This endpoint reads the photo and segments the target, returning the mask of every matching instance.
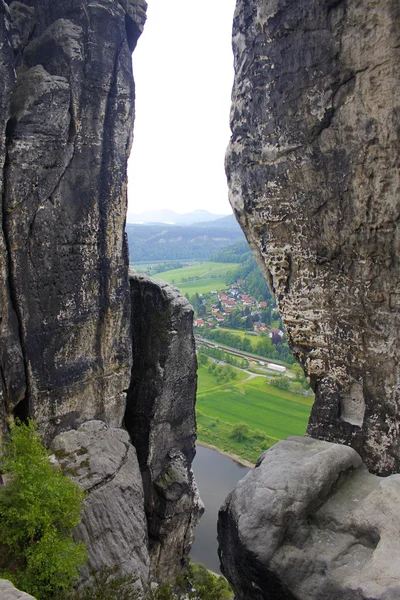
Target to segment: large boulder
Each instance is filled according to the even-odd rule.
[[[64,471],[68,475],[87,491],[81,523],[75,529],[74,538],[86,543],[89,562],[81,572],[81,582],[89,578],[89,568],[97,571],[103,566],[113,567],[118,566],[120,575],[135,573],[142,584],[148,583],[150,562],[148,548],[147,524],[144,509],[144,499],[142,481],[135,450],[130,441],[128,433],[122,429],[108,427],[101,421],[90,421],[81,425],[78,429],[59,434],[52,443],[55,459]]]
[[[351,445],[360,453],[370,470],[383,475],[400,470],[400,441],[398,419],[400,388],[400,347],[398,334],[400,323],[400,206],[399,202],[400,68],[400,6],[397,0],[347,2],[328,0],[238,0],[234,19],[233,40],[235,59],[235,78],[231,116],[232,137],[226,158],[231,204],[275,296],[294,353],[305,369],[316,395],[308,430],[313,437]]]
[[[142,472],[145,498],[145,508],[148,521],[152,577],[159,581],[171,579],[184,568],[194,539],[194,529],[204,509],[200,499],[191,467],[195,452],[195,437],[196,433],[195,406],[197,379],[197,365],[193,332],[193,309],[187,300],[176,288],[162,281],[157,281],[130,271],[132,313],[133,362],[131,383],[128,393],[125,423],[137,451],[139,463]]]
[[[300,437],[292,437],[278,443],[261,456],[254,470],[250,471],[229,496],[219,514],[218,532],[222,570],[234,588],[236,600],[398,600],[400,596],[400,474],[384,478],[370,474],[355,451],[346,446]]]
[[[1,600],[36,600],[30,595],[20,591],[13,586],[14,585],[7,580],[0,579],[0,596]]]

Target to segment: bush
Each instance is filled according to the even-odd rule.
[[[270,381],[270,385],[271,385],[280,389],[287,390],[289,390],[290,386],[290,380],[285,376],[278,376],[274,378],[274,379]]]
[[[213,574],[200,564],[190,564],[188,572],[188,576],[196,592],[194,597],[198,597],[202,600],[228,600],[232,595],[232,590],[224,577],[219,577]]]
[[[138,578],[134,575],[130,575],[122,576],[117,574],[118,568],[113,568],[104,566],[96,572],[91,571],[91,584],[84,588],[67,593],[61,596],[59,600],[137,600],[141,599],[141,589],[135,585]]]
[[[6,473],[6,485],[0,487],[0,536],[2,547],[0,553],[0,577],[8,579],[20,589],[33,595],[39,600],[58,598],[63,591],[69,588],[78,575],[78,568],[86,561],[86,554],[83,543],[73,543],[71,529],[78,524],[84,495],[79,486],[62,474],[61,470],[56,468],[50,463],[47,450],[43,446],[32,421],[26,424],[17,423],[12,429],[9,438],[5,441],[0,465],[2,472]]]
[[[246,423],[241,422],[239,423],[238,423],[233,426],[231,436],[235,441],[240,442],[244,441],[247,437],[249,433],[249,427]]]
[[[120,576],[115,568],[103,567],[96,573],[92,573],[92,582],[90,586],[61,596],[58,600],[181,600],[185,599],[202,600],[226,600],[231,597],[232,591],[227,581],[222,577],[218,577],[209,572],[203,565],[191,564],[186,576],[177,577],[173,583],[165,583],[158,586],[154,589],[148,589],[143,591],[135,585],[137,579],[134,575]],[[195,591],[188,591],[192,585]]]

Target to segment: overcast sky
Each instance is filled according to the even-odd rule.
[[[129,166],[129,212],[136,213],[154,209],[167,208],[183,213],[202,208],[215,213],[231,213],[224,170],[224,154],[230,137],[229,122],[230,98],[233,79],[233,60],[231,48],[231,31],[235,0],[175,0],[171,3],[164,0],[148,0],[148,20],[133,56],[133,66],[136,85],[136,115],[133,146]]]

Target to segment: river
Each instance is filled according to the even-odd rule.
[[[220,573],[217,549],[217,522],[218,512],[220,507],[229,493],[235,486],[237,482],[245,476],[250,469],[239,464],[230,458],[212,449],[197,445],[196,450],[196,456],[193,462],[193,469],[201,497],[205,505],[205,512],[196,529],[194,542],[191,553],[191,561],[198,563],[202,563],[209,569],[216,573]]]

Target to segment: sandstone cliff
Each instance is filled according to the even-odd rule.
[[[141,309],[139,296],[131,295],[128,277],[128,255],[125,228],[127,176],[127,160],[131,147],[134,110],[134,85],[130,58],[146,19],[146,0],[44,0],[0,1],[0,193],[2,208],[0,215],[0,436],[7,428],[7,420],[13,417],[33,417],[47,441],[67,454],[64,465],[89,492],[83,522],[76,535],[88,543],[90,565],[98,569],[101,563],[120,566],[123,572],[137,571],[144,583],[150,575],[149,534],[154,579],[172,578],[184,566],[201,508],[191,468],[194,451],[195,427],[194,413],[196,359],[191,328],[192,310],[176,291],[159,302],[164,287],[151,283],[146,302],[153,293],[155,311],[146,327],[147,313]],[[128,388],[131,392],[126,420],[138,450],[139,465],[128,434],[121,428],[126,410]],[[172,313],[180,305],[183,325],[179,331],[172,330],[179,319]],[[146,365],[139,359],[140,344],[147,348]],[[134,394],[140,380],[140,397]]]
[[[360,453],[370,470],[384,474],[399,471],[400,348],[398,334],[400,322],[399,142],[400,6],[396,0],[354,2],[323,0],[239,0],[235,12],[233,38],[236,71],[231,117],[232,137],[226,160],[231,203],[273,291],[288,334],[289,343],[309,376],[316,396],[308,431],[314,437],[351,445]]]
[[[238,484],[219,513],[219,538],[222,569],[233,586],[237,600],[368,600],[394,600],[400,597],[398,530],[399,474],[382,479],[366,470],[385,476],[400,471],[399,407],[400,403],[400,303],[400,215],[399,176],[400,4],[394,0],[352,2],[345,0],[238,0],[234,19],[233,36],[235,78],[231,116],[232,137],[226,160],[231,204],[277,300],[291,347],[310,379],[316,397],[308,427],[310,438],[282,441],[261,457],[257,468]]]
[[[160,580],[168,580],[185,566],[194,538],[194,529],[204,509],[199,496],[191,467],[195,452],[195,431],[196,427],[194,410],[197,384],[197,364],[193,331],[193,309],[187,300],[172,285],[130,272],[132,316],[133,362],[131,383],[128,393],[125,423],[137,452],[143,479],[146,513],[148,521],[149,546],[153,576]]]
[[[3,163],[3,230],[6,254],[2,270],[7,282],[8,293],[3,304],[6,315],[7,335],[13,337],[9,352],[18,358],[10,374],[6,355],[3,361],[8,410],[13,409],[15,414],[33,416],[49,438],[56,430],[96,416],[114,425],[121,424],[130,376],[131,350],[129,339],[129,291],[127,275],[127,255],[124,227],[126,207],[126,161],[130,150],[134,94],[130,54],[144,21],[143,2],[78,1],[60,2],[30,0],[24,3],[12,2],[9,13],[3,3],[3,23],[9,20],[3,52],[9,51],[3,62],[9,66],[6,76],[5,116],[2,137],[7,156]]]

